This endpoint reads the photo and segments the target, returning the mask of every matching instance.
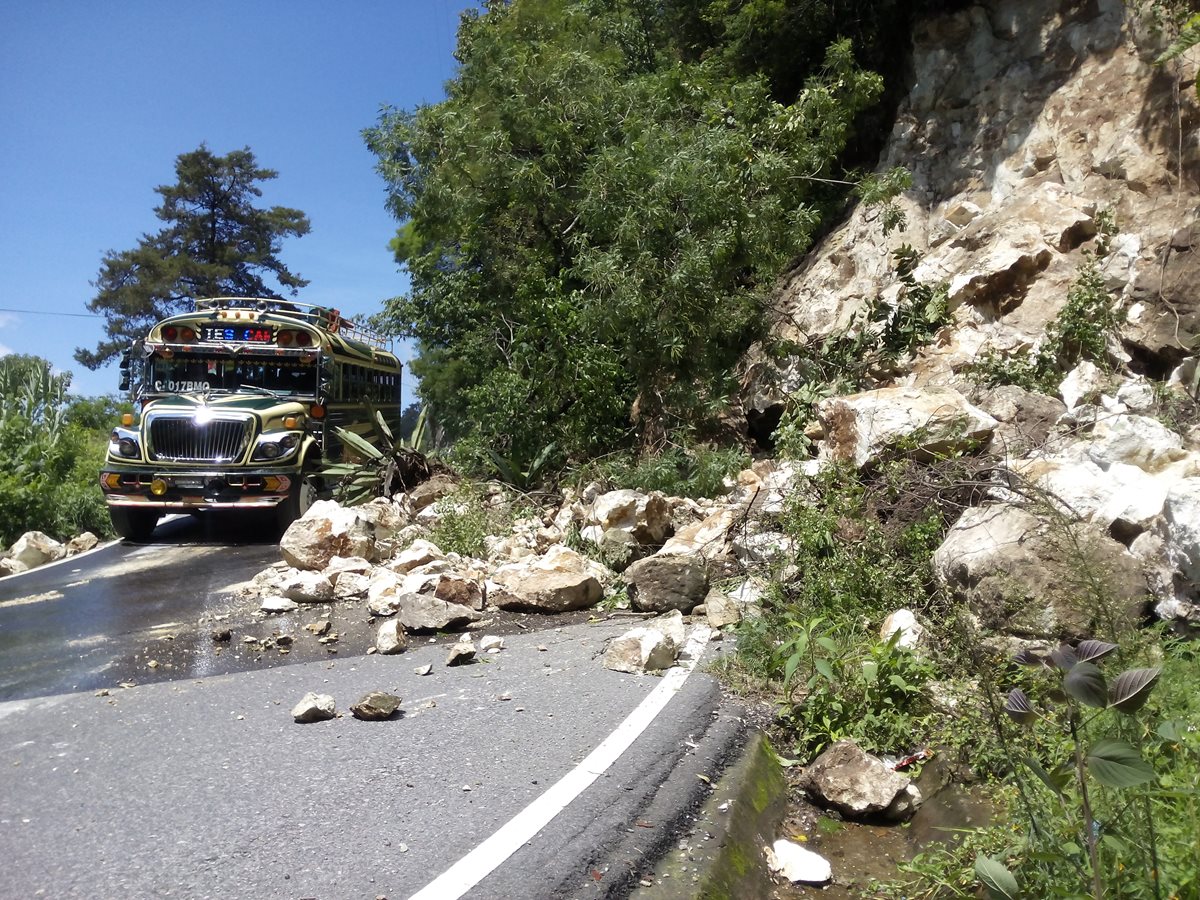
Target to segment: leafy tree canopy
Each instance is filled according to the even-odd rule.
[[[283,237],[307,235],[311,225],[302,211],[279,206],[257,208],[253,200],[263,194],[257,183],[278,177],[276,171],[259,167],[249,147],[217,157],[205,145],[177,157],[175,165],[177,184],[155,187],[163,202],[153,212],[166,226],[155,234],[144,234],[135,249],[105,254],[95,283],[99,293],[88,303],[88,309],[106,317],[106,338],[93,351],[78,347],[74,358],[92,370],[113,359],[133,340],[164,316],[182,310],[191,298],[210,296],[281,296],[263,281],[263,275],[273,276],[279,287],[293,294],[308,282],[290,271],[278,257]]]
[[[419,340],[421,391],[451,435],[529,462],[550,442],[575,458],[635,440],[648,447],[716,411],[728,393],[733,365],[762,327],[761,300],[779,270],[809,245],[823,218],[822,204],[857,115],[880,97],[882,80],[859,66],[847,41],[833,41],[790,102],[778,101],[765,74],[742,71],[720,53],[700,54],[682,44],[705,20],[686,14],[689,4],[631,0],[497,0],[461,22],[457,55],[461,65],[444,102],[410,111],[387,109],[365,137],[388,184],[390,209],[403,223],[392,247],[413,278],[411,292],[388,303],[383,324]]]

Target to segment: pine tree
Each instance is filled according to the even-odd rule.
[[[153,211],[166,226],[156,233],[143,235],[134,249],[105,254],[95,286],[99,290],[87,308],[106,317],[106,336],[94,351],[78,347],[74,357],[84,366],[95,370],[118,355],[134,339],[160,318],[183,309],[192,298],[222,295],[280,297],[262,278],[269,273],[280,288],[292,294],[309,283],[289,270],[278,257],[283,237],[308,234],[310,222],[300,210],[278,206],[262,209],[253,204],[263,194],[257,183],[278,177],[276,171],[259,167],[249,147],[217,157],[204,144],[197,150],[178,156],[175,165],[177,184],[155,187],[163,202]]]

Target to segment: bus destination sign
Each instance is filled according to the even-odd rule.
[[[228,342],[273,344],[274,336],[272,328],[248,326],[226,326],[222,327],[204,326],[201,330],[201,339],[205,342]]]

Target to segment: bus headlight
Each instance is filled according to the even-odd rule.
[[[136,434],[122,429],[114,429],[110,436],[108,450],[109,456],[130,459],[139,459],[141,454],[140,447]]]
[[[275,461],[285,459],[293,455],[301,442],[299,433],[282,433],[276,432],[261,435],[258,439],[252,458],[254,460],[262,460]]]

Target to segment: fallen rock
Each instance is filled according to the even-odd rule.
[[[365,695],[356,703],[350,706],[352,715],[358,719],[366,721],[381,721],[392,717],[398,710],[402,702],[402,698],[396,695],[381,691],[372,691]]]
[[[1055,424],[1066,411],[1066,406],[1059,400],[1012,385],[1004,385],[982,391],[976,399],[976,404],[999,422],[988,449],[1003,458],[1015,458],[1043,445],[1050,436]]]
[[[818,456],[824,461],[846,461],[861,469],[877,461],[901,444],[930,453],[944,453],[968,449],[988,439],[998,424],[994,418],[971,404],[958,392],[950,388],[928,388],[923,390],[896,387],[822,400],[817,407],[817,414],[825,435]]]
[[[708,585],[706,567],[702,558],[683,556],[662,556],[656,555],[635,563],[626,570],[625,575],[633,608],[640,611],[664,612],[672,609],[687,613],[704,600]]]
[[[1168,536],[1168,555],[1172,563],[1187,581],[1191,582],[1194,593],[1200,583],[1200,477],[1191,477],[1179,481],[1168,491],[1164,508],[1164,515]]]
[[[740,622],[742,618],[741,609],[732,597],[724,591],[713,589],[708,592],[703,604],[708,625],[713,628],[720,628]]]
[[[408,630],[425,631],[459,628],[481,619],[481,613],[463,605],[447,602],[427,594],[402,593],[396,596],[397,606],[396,615],[399,622]]]
[[[341,600],[359,599],[365,597],[369,589],[371,581],[369,574],[354,572],[343,572],[338,577],[334,587],[334,599]]]
[[[605,651],[603,665],[611,670],[637,674],[662,670],[674,665],[684,644],[685,636],[681,613],[676,609],[668,614],[649,621],[644,625],[629,631],[611,641]]]
[[[323,603],[334,599],[334,589],[332,584],[323,572],[292,569],[284,573],[279,583],[279,590],[283,596],[300,603]]]
[[[918,622],[914,613],[907,609],[899,609],[889,614],[885,619],[879,633],[880,640],[886,643],[895,636],[895,649],[916,650],[922,642],[925,634],[925,627]]]
[[[558,545],[542,556],[525,559],[501,567],[492,575],[497,588],[488,592],[489,602],[498,608],[552,612],[562,612],[586,608],[598,602],[603,595],[603,586],[594,573],[594,564],[568,548]]]
[[[485,635],[480,639],[479,648],[481,653],[498,652],[505,648],[504,638],[492,635]]]
[[[628,533],[641,545],[661,545],[671,532],[671,512],[669,504],[662,494],[655,492],[644,494],[635,490],[623,489],[598,495],[585,512],[585,528],[581,531],[585,538],[597,541],[604,532],[615,529]]]
[[[683,556],[698,555],[711,560],[720,559],[728,555],[728,533],[736,519],[736,510],[726,507],[714,511],[701,521],[692,523],[681,528],[665,543],[657,556]]]
[[[294,568],[305,570],[324,570],[335,556],[370,558],[374,553],[372,526],[353,509],[343,507],[331,500],[318,500],[302,517],[291,524],[280,540],[280,551],[285,561]]]
[[[0,576],[4,576],[18,574],[29,570],[28,566],[18,560],[5,557],[0,559]]]
[[[419,539],[414,541],[406,548],[398,552],[388,566],[392,570],[401,573],[406,573],[414,569],[432,562],[445,559],[445,554],[434,544],[427,540]]]
[[[959,599],[966,601],[984,628],[1031,636],[1066,638],[1091,636],[1099,622],[1116,615],[1135,621],[1142,615],[1150,595],[1139,562],[1117,541],[1087,523],[1045,522],[1024,509],[1005,503],[968,508],[951,528],[933,557],[934,576]],[[1095,596],[1094,584],[1105,584],[1109,597]]]
[[[299,608],[299,604],[295,601],[283,596],[276,595],[264,597],[260,603],[260,611],[270,614],[279,614],[293,611]]]
[[[447,666],[459,666],[470,662],[474,660],[476,655],[476,648],[473,642],[469,637],[465,637],[452,646],[448,653],[445,664]]]
[[[389,619],[380,626],[377,632],[375,646],[378,653],[384,655],[391,655],[403,652],[408,646],[407,636],[400,622],[395,619]]]
[[[912,812],[914,795],[908,790],[911,783],[908,777],[891,769],[879,759],[867,753],[852,741],[838,741],[830,746],[807,767],[802,777],[802,786],[816,802],[853,819],[881,815],[887,818],[900,818]]]
[[[331,695],[308,692],[293,708],[291,713],[296,723],[308,723],[331,719],[336,716],[335,700]]]
[[[779,838],[771,847],[765,848],[768,866],[771,871],[786,878],[791,882],[816,885],[823,885],[832,879],[831,864],[824,857],[793,842]]]
[[[1068,410],[1073,410],[1082,404],[1096,403],[1108,385],[1110,377],[1102,371],[1091,361],[1083,360],[1063,378],[1059,386],[1059,394]]]
[[[458,487],[458,482],[452,477],[448,475],[436,475],[428,480],[416,486],[406,494],[407,503],[414,514],[419,513],[437,502],[453,493]]]
[[[452,573],[445,573],[437,576],[433,592],[436,598],[450,603],[465,606],[477,611],[483,610],[484,604],[484,594],[482,584],[477,580]]]
[[[88,551],[95,548],[98,544],[99,540],[97,536],[90,532],[83,532],[66,543],[66,555],[74,555]]]
[[[39,531],[30,531],[22,535],[12,546],[9,551],[9,558],[13,559],[31,569],[62,558],[66,553],[66,549],[63,544]]]

